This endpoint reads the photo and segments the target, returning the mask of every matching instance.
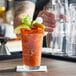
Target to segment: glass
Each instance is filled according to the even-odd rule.
[[[4,18],[4,16],[6,9],[5,4],[5,0],[1,0],[0,3],[0,18]]]
[[[56,17],[56,27],[54,30],[50,35],[47,35],[47,39],[50,39],[50,40],[47,40],[48,42],[47,43],[52,48],[52,51],[56,51],[57,50],[58,52],[60,51],[60,52],[65,52],[66,45],[65,44],[66,44],[65,42],[67,41],[64,40],[66,39],[66,23],[68,19],[68,0],[52,0],[52,8],[51,8]],[[51,12],[51,11],[50,11]],[[50,38],[49,38],[50,37]],[[49,41],[50,41],[50,42]],[[48,43],[49,42],[49,43]]]
[[[0,50],[0,55],[11,55],[9,51],[9,50],[5,44],[6,44],[9,38],[5,37],[6,30],[5,25],[1,23],[0,26],[0,43],[1,41]]]
[[[1,6],[0,9],[0,18],[4,18],[5,10],[6,10],[5,6]]]
[[[0,36],[3,37],[4,37],[5,33],[5,26],[1,25],[0,26]]]
[[[69,35],[67,35],[66,40],[66,54],[69,56],[76,56],[76,22],[71,22],[72,28],[70,30]],[[71,33],[71,31],[72,31],[72,32]]]
[[[68,26],[67,31],[66,44],[66,54],[69,56],[76,56],[76,4],[74,3],[73,3],[69,5],[70,15],[70,22]]]
[[[41,61],[41,54],[42,50],[43,36],[43,31],[41,30],[42,31],[38,30],[33,30],[25,31],[25,29],[21,29],[22,45],[23,53],[23,65],[27,68],[28,65],[29,69],[33,68],[32,69],[34,70],[39,68]]]

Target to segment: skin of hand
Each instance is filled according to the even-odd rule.
[[[28,15],[33,18],[33,14],[35,9],[35,3],[34,3],[30,1],[25,1],[27,0],[23,1],[24,0],[20,1],[16,1],[14,5],[15,5],[14,9],[15,9],[14,15],[15,13],[14,20],[14,28],[17,26],[22,24],[22,22],[21,21],[24,15]]]
[[[42,25],[43,24],[46,26],[45,31],[48,32],[53,32],[54,28],[56,27],[56,23],[55,14],[52,14],[54,13],[47,11],[49,10],[43,10],[39,12],[38,17],[42,17],[43,21]]]

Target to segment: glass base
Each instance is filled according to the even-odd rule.
[[[7,46],[4,45],[6,44],[1,44],[0,49],[0,55],[11,55],[11,54]]]
[[[26,65],[22,66],[28,70],[37,70],[41,67],[39,66],[24,66]]]

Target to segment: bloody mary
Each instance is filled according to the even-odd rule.
[[[45,26],[45,25],[38,23],[35,19],[33,22],[31,17],[27,15],[28,16],[24,16],[22,20],[22,24],[17,26],[15,29],[15,33],[18,34],[20,34],[22,39],[22,46],[23,54],[22,52],[23,56],[23,64],[25,68],[28,67],[30,69],[38,69],[40,67],[41,59],[42,46],[43,42],[43,37]]]
[[[41,54],[42,48],[43,36],[44,30],[42,29],[34,30],[36,29],[30,30],[21,29],[22,45],[23,53],[23,64],[27,66],[40,66],[41,60]]]

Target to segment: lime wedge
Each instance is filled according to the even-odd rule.
[[[30,30],[32,29],[28,26],[24,25],[19,25],[15,28],[14,32],[17,34],[20,34],[21,32],[22,27],[23,28],[29,30]]]
[[[38,23],[36,23],[32,25],[39,27],[41,27],[39,28],[45,29],[45,25]]]

